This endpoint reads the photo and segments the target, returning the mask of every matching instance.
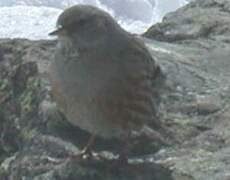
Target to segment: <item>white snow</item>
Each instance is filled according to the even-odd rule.
[[[22,6],[17,6],[13,7],[4,7],[0,8],[0,18],[1,16],[0,25],[0,38],[13,38],[17,37],[18,38],[39,39],[44,39],[48,38],[48,33],[52,31],[51,30],[55,28],[56,20],[58,16],[62,11],[57,9],[44,7]]]
[[[55,28],[56,20],[59,15],[67,6],[81,3],[94,5],[108,12],[117,20],[120,25],[128,31],[134,33],[138,34],[142,33],[153,24],[160,21],[163,15],[167,12],[172,11],[181,6],[186,4],[186,0],[115,0],[48,0],[3,0],[0,3],[0,38],[26,38],[35,40],[40,39],[44,39],[51,38],[47,35]],[[20,5],[14,5],[16,4],[22,4]]]

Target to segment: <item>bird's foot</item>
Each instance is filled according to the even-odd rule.
[[[108,161],[108,159],[106,157],[99,153],[95,152],[94,152],[90,149],[84,148],[80,153],[75,155],[72,157],[73,159],[84,160],[89,160],[104,161]]]
[[[114,159],[106,159],[105,162],[109,163],[109,167],[112,169],[118,169],[122,167],[127,166],[129,164],[128,159],[128,157],[127,156],[119,155],[119,157]]]
[[[91,159],[95,156],[94,155],[91,149],[87,148],[85,148],[76,156],[78,156],[82,159]]]
[[[115,161],[117,161],[116,164],[121,165],[127,165],[128,163],[128,157],[125,155],[121,154],[120,156],[119,154],[119,158]]]

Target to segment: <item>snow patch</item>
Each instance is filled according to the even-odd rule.
[[[47,39],[48,37],[48,33],[52,31],[55,28],[56,20],[59,15],[62,11],[54,8],[41,7],[27,6],[17,6],[13,7],[4,7],[0,8],[0,15],[1,19],[0,24],[0,38],[16,38],[41,39]]]
[[[8,6],[6,7],[0,7],[0,15],[1,19],[0,24],[0,38],[25,38],[35,40],[42,39],[46,39],[50,38],[47,34],[52,31],[55,27],[57,18],[60,14],[66,7],[81,3],[82,4],[90,4],[98,7],[106,11],[112,15],[118,22],[123,28],[132,33],[139,34],[144,32],[153,24],[160,21],[165,13],[172,11],[184,5],[188,2],[184,0],[115,0],[47,0],[3,0],[0,2],[0,6]]]

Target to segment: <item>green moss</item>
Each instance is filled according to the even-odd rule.
[[[33,92],[29,91],[30,92],[26,92],[22,94],[20,98],[21,102],[21,105],[24,110],[29,111],[30,111],[32,107],[30,106],[32,106],[33,98]]]
[[[38,133],[39,132],[35,129],[31,129],[25,128],[21,131],[21,136],[23,140],[28,142],[29,141],[33,139]]]
[[[23,111],[26,112],[28,112],[32,110],[36,107],[39,102],[39,98],[38,91],[40,87],[40,81],[39,79],[35,77],[32,77],[28,79],[27,86],[26,90],[23,92],[19,98],[19,101]]]
[[[209,151],[203,149],[199,149],[197,150],[193,150],[192,154],[193,158],[192,157],[190,162],[195,166],[193,167],[197,167],[196,168],[203,171],[204,172],[208,172],[212,171],[216,169],[218,169],[218,165],[216,161],[213,157],[213,153]]]
[[[5,169],[1,168],[0,169],[0,179],[7,179],[8,174],[7,173]]]
[[[164,119],[170,119],[171,123],[173,123],[180,126],[187,126],[192,125],[192,119],[191,119],[187,116],[183,116],[179,114],[175,113],[166,113],[168,114],[164,114]]]
[[[204,157],[212,157],[213,155],[213,153],[204,149],[195,149],[192,151],[192,155],[197,158]]]
[[[205,174],[208,180],[210,176],[214,174],[212,173],[215,172],[223,168],[224,164],[223,164],[216,159],[215,154],[214,154],[211,152],[201,148],[197,148],[193,149],[184,156],[181,157],[176,160],[175,169],[177,169],[177,171],[183,174],[194,174],[194,177],[199,177],[201,174],[202,178]]]
[[[10,82],[6,79],[0,79],[0,90],[3,90],[7,88],[9,83]]]
[[[173,121],[173,122],[182,126],[186,126],[191,125],[191,119],[187,118],[182,118],[184,119],[179,118],[175,118]]]
[[[165,22],[159,26],[161,26],[161,28],[170,29],[171,29],[177,26],[177,23],[175,22]]]
[[[31,77],[30,79],[29,77],[28,84],[29,88],[34,89],[35,88],[39,88],[40,86],[40,79],[35,77]]]

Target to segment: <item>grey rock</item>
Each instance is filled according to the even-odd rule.
[[[95,179],[107,178],[112,179],[137,179],[143,176],[146,180],[154,177],[157,179],[171,179],[171,173],[168,169],[154,163],[141,163],[138,165],[124,166],[124,169],[118,169],[116,172],[108,170],[108,177],[103,176],[107,166],[113,162],[105,162],[98,160],[87,160],[80,162],[72,160],[72,156],[76,155],[80,152],[77,147],[82,148],[85,144],[88,138],[89,134],[67,123],[64,116],[56,107],[50,94],[50,85],[46,78],[47,68],[50,62],[56,43],[55,41],[32,41],[21,39],[16,39],[12,40],[4,39],[0,41],[0,71],[0,131],[0,179],[15,180],[20,179],[84,179],[88,178]],[[143,137],[139,139],[135,139],[136,146],[133,153],[138,154],[155,152],[162,146]],[[105,140],[98,138],[94,151],[111,151],[111,154],[117,154],[120,150],[121,143],[117,140]],[[147,145],[142,149],[142,144]]]
[[[215,39],[219,41],[229,42],[229,26],[230,22],[229,18],[230,8],[228,0],[205,0],[203,1],[197,0],[190,3],[184,7],[179,9],[178,11],[167,14],[163,19],[162,23],[158,23],[157,25],[154,25],[150,28],[144,34],[145,37],[151,38],[162,41],[175,42],[179,42],[185,40],[193,40],[201,38],[207,39],[212,40],[210,39]]]
[[[4,40],[0,40],[0,179],[6,180],[29,179],[38,180],[49,179],[133,179],[186,180],[216,180],[229,179],[230,165],[229,157],[230,149],[230,75],[229,71],[230,67],[229,14],[230,1],[218,0],[198,0],[191,3],[175,12],[166,15],[162,23],[152,26],[140,39],[144,40],[151,54],[157,61],[164,73],[166,80],[166,85],[161,88],[162,101],[160,105],[159,130],[163,137],[167,139],[168,146],[164,146],[156,141],[149,140],[144,137],[133,140],[136,144],[130,157],[130,165],[106,171],[112,161],[104,161],[96,159],[80,161],[70,157],[77,154],[88,138],[89,134],[67,123],[64,117],[55,106],[50,95],[49,83],[45,77],[56,42],[52,41]],[[110,159],[116,156],[120,146],[119,141],[106,141],[102,139],[98,139],[94,150]]]
[[[160,159],[160,162],[173,169],[173,175],[175,179],[188,178],[199,180],[203,180],[207,179],[216,180],[228,178],[230,165],[229,162],[224,160],[229,152],[229,142],[228,138],[229,134],[229,124],[227,120],[229,117],[229,103],[230,77],[229,73],[230,63],[229,59],[230,55],[230,49],[229,38],[230,30],[229,12],[230,2],[223,0],[196,0],[175,12],[167,14],[161,23],[152,26],[143,36],[153,40],[145,39],[153,55],[159,58],[159,63],[164,70],[167,77],[169,92],[165,94],[162,111],[164,120],[171,132],[171,135],[178,145],[155,154],[155,157]]]

